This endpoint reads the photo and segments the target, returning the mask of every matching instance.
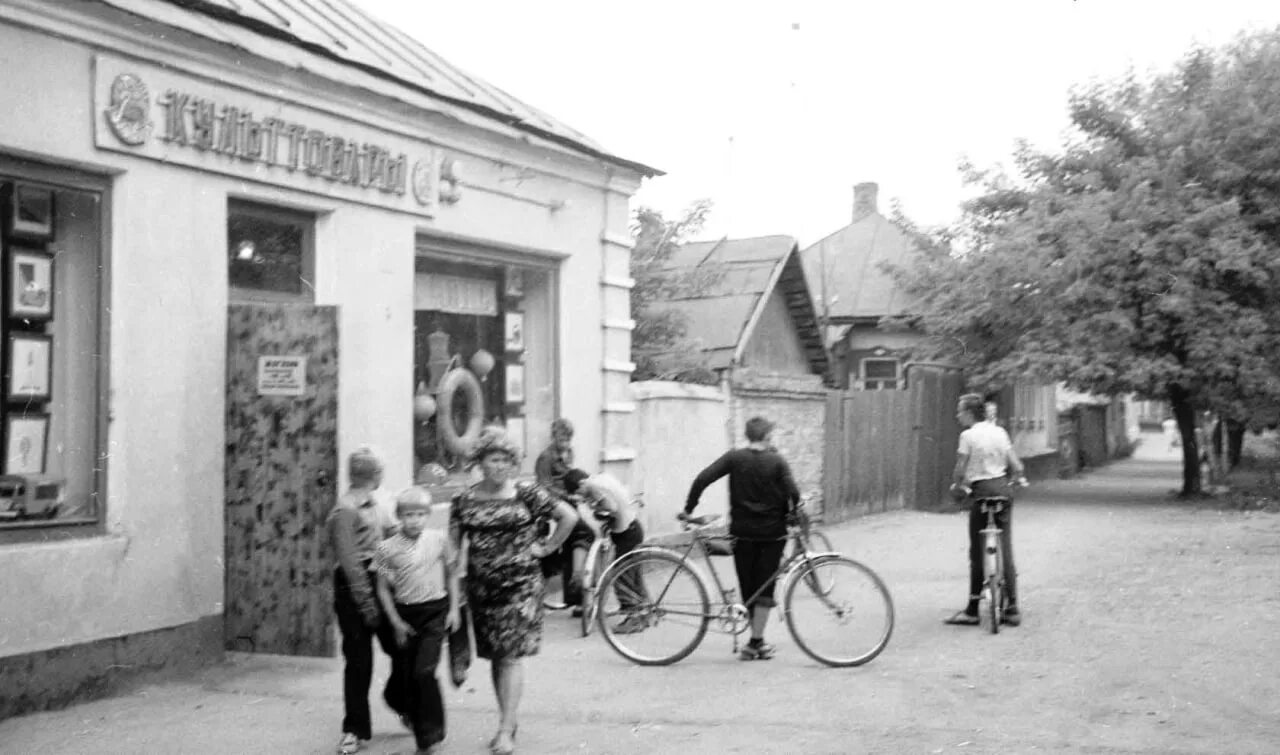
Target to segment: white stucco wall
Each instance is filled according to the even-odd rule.
[[[223,599],[223,485],[227,271],[225,259],[226,205],[230,196],[315,211],[316,303],[340,306],[339,459],[361,444],[372,443],[387,456],[386,486],[393,490],[412,481],[411,391],[414,242],[419,233],[440,234],[517,247],[528,254],[560,257],[556,338],[562,350],[557,403],[578,427],[576,450],[585,461],[600,458],[604,428],[603,320],[624,317],[602,283],[606,233],[626,236],[626,199],[637,187],[639,176],[517,138],[481,134],[459,122],[398,107],[379,111],[377,97],[353,98],[351,90],[261,61],[216,62],[228,50],[199,40],[111,34],[111,56],[160,61],[228,88],[307,104],[327,118],[394,130],[397,136],[432,140],[467,162],[470,183],[457,205],[442,206],[434,219],[338,199],[291,185],[261,183],[101,150],[94,147],[93,48],[75,38],[102,33],[60,17],[46,20],[59,37],[9,23],[11,10],[0,5],[0,69],[5,72],[9,106],[0,110],[0,152],[110,176],[108,307],[110,383],[104,534],[38,543],[0,542],[0,595],[7,596],[0,628],[0,657],[183,624],[221,612]],[[514,198],[499,179],[506,165],[536,170]],[[40,15],[20,14],[25,23],[47,23]],[[545,430],[531,427],[530,437],[545,438]]]

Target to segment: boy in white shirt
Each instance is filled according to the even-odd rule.
[[[967,394],[960,397],[957,418],[964,428],[960,435],[952,491],[963,492],[970,499],[969,530],[970,592],[967,607],[944,621],[949,625],[979,625],[978,609],[983,579],[981,530],[986,526],[985,517],[975,500],[985,496],[1010,496],[1010,476],[1015,484],[1026,485],[1023,465],[1013,448],[1009,434],[994,422],[994,414],[988,410],[979,394]],[[1001,539],[1006,593],[1008,600],[1000,622],[1013,626],[1020,625],[1021,616],[1017,603],[1016,571],[1013,557],[1011,523],[1012,507],[1011,503],[994,516],[996,523],[1002,530]]]
[[[459,585],[455,567],[457,559],[450,540],[442,530],[426,529],[432,502],[430,494],[424,488],[412,487],[397,495],[396,508],[401,530],[379,543],[374,559],[378,597],[392,626],[398,648],[393,658],[392,673],[387,686],[387,701],[393,709],[407,711],[400,719],[414,732],[418,755],[437,753],[445,737],[445,712],[436,673],[445,636],[459,621]]]

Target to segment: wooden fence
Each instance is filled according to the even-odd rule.
[[[959,371],[939,365],[917,364],[908,367],[906,390],[831,391],[827,400],[824,470],[824,519],[831,523],[867,514],[906,508],[936,510],[945,500],[954,462],[959,427],[954,415],[963,380]]]

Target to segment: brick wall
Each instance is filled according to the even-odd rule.
[[[763,416],[776,424],[772,441],[789,463],[801,493],[814,492],[820,494],[822,489],[825,431],[826,393],[820,376],[763,373],[738,368],[730,379],[730,424],[732,428],[732,444],[737,447],[745,444],[745,422],[753,416]],[[816,500],[813,515],[820,515],[820,505]]]

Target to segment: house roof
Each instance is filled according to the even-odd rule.
[[[860,318],[871,318],[907,314],[912,310],[914,302],[904,294],[890,275],[881,269],[881,263],[907,265],[914,248],[907,234],[878,212],[872,212],[800,252],[806,276],[820,315],[827,317],[833,324],[848,323]]]
[[[811,298],[800,263],[796,239],[788,236],[768,236],[757,238],[686,243],[671,255],[666,266],[669,271],[708,268],[720,271],[720,276],[698,295],[668,301],[662,308],[683,312],[687,318],[687,337],[698,342],[712,369],[725,369],[734,363],[750,338],[770,295],[777,289],[783,293],[812,372],[826,374],[827,359]]]
[[[304,59],[279,60],[278,47],[269,43],[282,41],[308,54],[335,61],[353,72],[359,71],[436,99],[471,111],[515,129],[542,138],[591,157],[635,170],[648,177],[663,174],[654,168],[613,155],[579,131],[482,80],[462,71],[395,27],[368,14],[350,0],[101,0],[104,4],[300,69],[315,68]]]

